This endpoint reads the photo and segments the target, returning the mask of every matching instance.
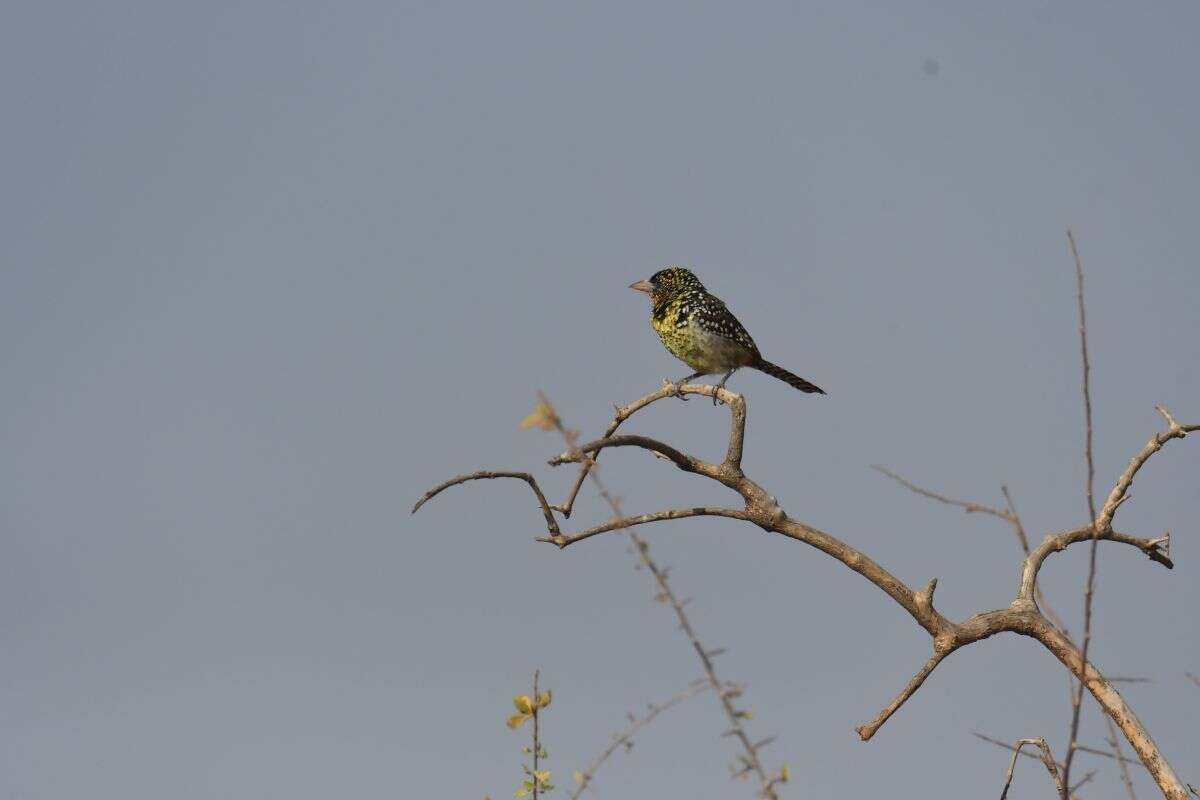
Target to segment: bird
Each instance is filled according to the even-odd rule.
[[[651,325],[668,351],[696,372],[673,384],[679,397],[684,400],[681,389],[684,383],[704,375],[724,373],[717,387],[722,389],[732,374],[741,367],[751,367],[778,379],[803,392],[825,394],[821,388],[785,369],[764,359],[749,333],[720,299],[710,293],[691,270],[679,266],[669,266],[654,273],[650,278],[632,283],[629,288],[646,293],[651,303]],[[717,392],[713,393],[713,404],[717,404]]]

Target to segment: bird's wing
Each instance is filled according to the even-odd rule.
[[[712,295],[707,295],[704,302],[697,303],[696,314],[702,327],[706,330],[736,342],[748,348],[757,355],[758,349],[753,339],[736,317],[720,299]]]

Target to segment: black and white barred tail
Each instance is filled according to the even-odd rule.
[[[787,370],[760,357],[754,362],[748,365],[784,382],[803,392],[826,394],[823,390],[817,386]]]

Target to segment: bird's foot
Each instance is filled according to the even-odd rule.
[[[724,400],[719,400],[719,392],[724,389],[727,381],[736,370],[737,368],[735,367],[724,374],[721,380],[714,389],[713,397],[713,404],[715,407],[719,403],[724,404]]]
[[[674,381],[668,378],[664,378],[664,384],[666,387],[670,387],[670,394],[685,402],[689,399],[683,392],[683,387],[686,382],[686,378],[679,381]]]

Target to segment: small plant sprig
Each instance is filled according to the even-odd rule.
[[[552,696],[549,690],[539,693],[538,686],[540,671],[535,669],[532,695],[519,695],[514,698],[513,702],[517,712],[506,721],[507,727],[514,730],[521,727],[526,721],[532,720],[532,746],[522,746],[522,752],[531,756],[532,765],[523,762],[522,766],[525,776],[520,786],[514,793],[514,797],[519,798],[530,796],[535,800],[544,792],[548,792],[554,789],[551,779],[551,770],[540,769],[540,762],[548,758],[547,754],[540,740],[539,712],[550,705]]]

